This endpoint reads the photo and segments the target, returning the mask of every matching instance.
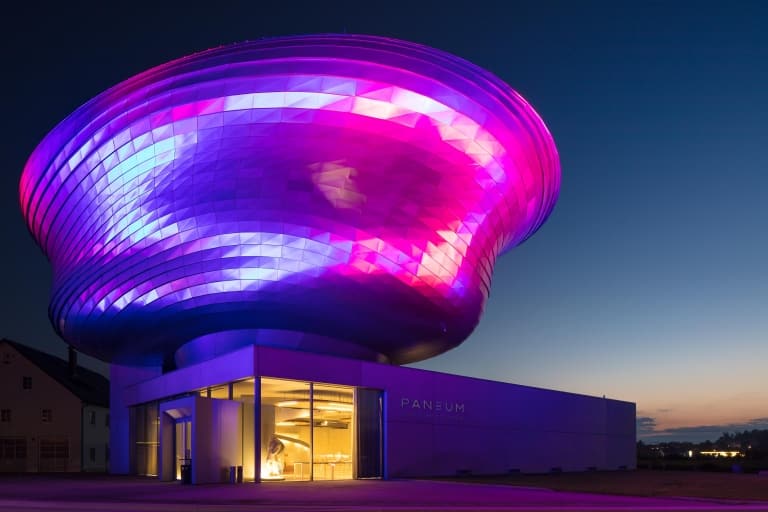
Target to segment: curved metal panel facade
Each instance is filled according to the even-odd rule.
[[[157,364],[175,357],[181,365],[252,343],[401,363],[421,360],[456,346],[471,333],[487,300],[495,257],[533,234],[552,211],[559,191],[559,161],[551,135],[530,105],[498,78],[462,59],[428,47],[380,37],[331,35],[270,39],[227,46],[186,57],[144,72],[97,96],[58,125],[33,152],[20,179],[20,203],[30,231],[50,259],[55,274],[49,314],[60,336],[91,355],[122,364]]]

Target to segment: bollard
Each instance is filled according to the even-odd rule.
[[[180,469],[181,475],[181,483],[187,485],[191,484],[191,459],[183,459]]]

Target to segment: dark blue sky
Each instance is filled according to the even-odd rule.
[[[768,272],[768,205],[763,197],[768,189],[768,2],[418,2],[341,2],[205,3],[198,7],[160,2],[85,9],[25,4],[5,21],[3,77],[5,119],[2,141],[5,166],[0,183],[4,273],[0,335],[62,354],[64,349],[47,322],[50,269],[23,225],[16,196],[19,176],[26,158],[45,133],[78,106],[106,88],[152,66],[186,54],[227,43],[267,36],[320,32],[370,33],[412,40],[454,53],[498,74],[532,103],[552,131],[560,152],[563,175],[560,201],[548,222],[530,241],[499,259],[490,302],[477,330],[460,348],[417,366],[443,371],[636,401],[643,420],[642,435],[689,439],[716,438],[719,428],[768,428]]]

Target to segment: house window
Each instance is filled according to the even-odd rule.
[[[40,439],[40,465],[47,471],[65,471],[69,457],[69,441],[66,439]]]
[[[28,376],[23,376],[22,383],[22,385],[23,389],[32,389],[32,377]]]
[[[4,409],[0,410],[0,421],[5,422],[10,422],[11,420],[11,410],[9,409]]]
[[[95,447],[91,447],[89,450],[89,458],[91,462],[95,462],[96,458],[96,451]]]
[[[52,410],[50,409],[42,409],[42,422],[46,422],[48,423],[52,422]]]
[[[0,437],[0,461],[5,459],[9,461],[13,459],[26,459],[27,455],[27,446],[25,438],[5,437]]]
[[[94,411],[90,411],[89,414],[89,422],[91,425],[95,425],[96,423],[96,412]]]

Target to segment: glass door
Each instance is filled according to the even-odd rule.
[[[188,482],[191,477],[191,419],[189,418],[182,418],[175,421],[174,441],[176,464],[176,479]]]
[[[356,426],[357,478],[382,478],[384,462],[383,447],[383,391],[374,389],[357,388],[355,394]]]

